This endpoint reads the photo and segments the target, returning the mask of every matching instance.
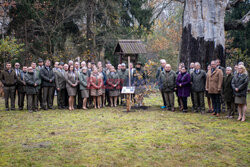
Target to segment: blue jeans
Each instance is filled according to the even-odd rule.
[[[216,114],[221,112],[221,107],[220,94],[209,94],[211,95],[212,103],[214,110],[214,111]]]

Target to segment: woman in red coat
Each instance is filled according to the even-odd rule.
[[[102,75],[99,73],[97,68],[95,67],[94,66],[93,71],[90,76],[90,93],[93,98],[93,100],[95,108],[100,108],[101,100],[102,91],[103,81]],[[96,103],[97,101],[97,105],[96,107]]]

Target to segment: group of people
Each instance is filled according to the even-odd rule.
[[[15,63],[15,67],[13,69],[10,63],[6,63],[6,68],[0,74],[0,80],[4,86],[5,107],[7,111],[10,109],[15,111],[15,101],[16,93],[18,96],[18,104],[19,110],[23,110],[25,97],[27,95],[27,108],[29,112],[35,112],[41,109],[47,110],[50,109],[54,109],[53,105],[54,103],[54,96],[57,95],[57,103],[58,109],[66,109],[73,110],[76,108],[81,109],[85,109],[93,107],[95,108],[99,108],[107,106],[115,107],[119,104],[123,105],[124,103],[125,95],[121,94],[122,87],[130,85],[138,87],[146,82],[141,81],[146,79],[142,67],[142,63],[138,62],[136,64],[136,68],[134,68],[132,63],[129,64],[131,83],[128,83],[129,73],[125,63],[119,64],[117,70],[108,61],[104,68],[100,60],[97,64],[94,62],[77,62],[69,61],[68,64],[61,62],[55,62],[53,68],[51,65],[51,61],[39,59],[37,67],[36,62],[32,62],[30,66],[23,66],[21,71],[20,63]],[[9,98],[11,102],[11,106],[9,109]]]
[[[125,63],[119,64],[117,69],[108,62],[103,66],[101,60],[97,64],[94,62],[77,62],[69,61],[68,64],[61,62],[55,62],[52,68],[50,60],[46,60],[38,59],[38,67],[36,62],[32,62],[30,66],[24,66],[20,70],[20,63],[16,63],[13,69],[10,63],[6,63],[6,68],[0,74],[0,80],[4,86],[5,105],[7,112],[9,109],[9,99],[11,99],[11,110],[15,110],[15,96],[18,95],[18,104],[19,110],[23,110],[24,106],[25,94],[27,97],[27,109],[31,112],[35,112],[41,109],[47,110],[54,109],[53,104],[55,93],[57,96],[57,103],[58,109],[66,109],[73,110],[76,108],[80,109],[95,108],[99,108],[107,106],[115,107],[119,104],[124,104],[125,95],[120,93],[124,86],[136,86],[135,95],[145,91],[144,87],[147,83],[146,75],[142,67],[142,63],[136,62],[136,69],[131,62],[128,69]],[[205,113],[205,97],[206,95],[209,107],[208,113],[210,111],[213,115],[220,116],[221,108],[227,106],[228,114],[227,118],[233,118],[236,109],[239,114],[238,120],[245,121],[246,117],[247,101],[246,99],[248,87],[248,75],[243,62],[241,62],[235,66],[233,71],[231,67],[224,68],[220,66],[220,60],[214,60],[208,65],[207,72],[203,71],[199,62],[191,63],[189,69],[182,63],[179,64],[178,72],[174,72],[171,68],[171,65],[166,63],[165,59],[160,60],[161,66],[157,69],[156,78],[163,100],[163,104],[162,108],[167,108],[168,110],[175,111],[175,107],[174,103],[175,93],[178,98],[179,109],[184,112],[188,112],[188,97],[191,96],[192,106],[193,112],[198,112]],[[128,82],[128,78],[131,78],[131,83]],[[40,108],[38,107],[40,102]]]
[[[188,71],[184,63],[180,63],[177,73],[171,70],[171,65],[166,63],[165,59],[160,60],[161,65],[162,66],[158,68],[156,76],[163,100],[163,104],[162,108],[167,108],[168,110],[175,111],[174,100],[175,91],[178,98],[178,102],[180,110],[187,113],[187,99],[190,95],[193,107],[192,108],[194,112],[198,112],[205,113],[205,96],[207,97],[209,108],[208,113],[212,113],[212,115],[220,116],[222,106],[227,106],[227,111],[228,113],[227,118],[233,118],[235,111],[237,110],[239,114],[238,120],[245,121],[246,117],[247,103],[248,79],[248,74],[243,62],[241,62],[235,66],[233,71],[231,67],[225,68],[219,65],[221,63],[219,59],[211,61],[207,68],[207,72],[201,69],[201,66],[199,62],[191,63]]]

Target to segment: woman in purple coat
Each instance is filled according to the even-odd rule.
[[[181,109],[183,112],[187,112],[187,97],[191,96],[190,95],[191,83],[190,85],[191,79],[191,77],[189,73],[187,73],[187,71],[186,67],[182,67],[181,72],[178,76],[176,82],[176,83],[178,87],[178,95],[181,99],[183,107],[182,105]]]

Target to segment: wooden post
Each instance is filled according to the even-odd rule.
[[[129,84],[129,88],[131,86],[131,82],[130,69],[130,56],[128,56],[128,70]],[[131,94],[127,94],[127,112],[131,111],[130,110],[130,106]]]

